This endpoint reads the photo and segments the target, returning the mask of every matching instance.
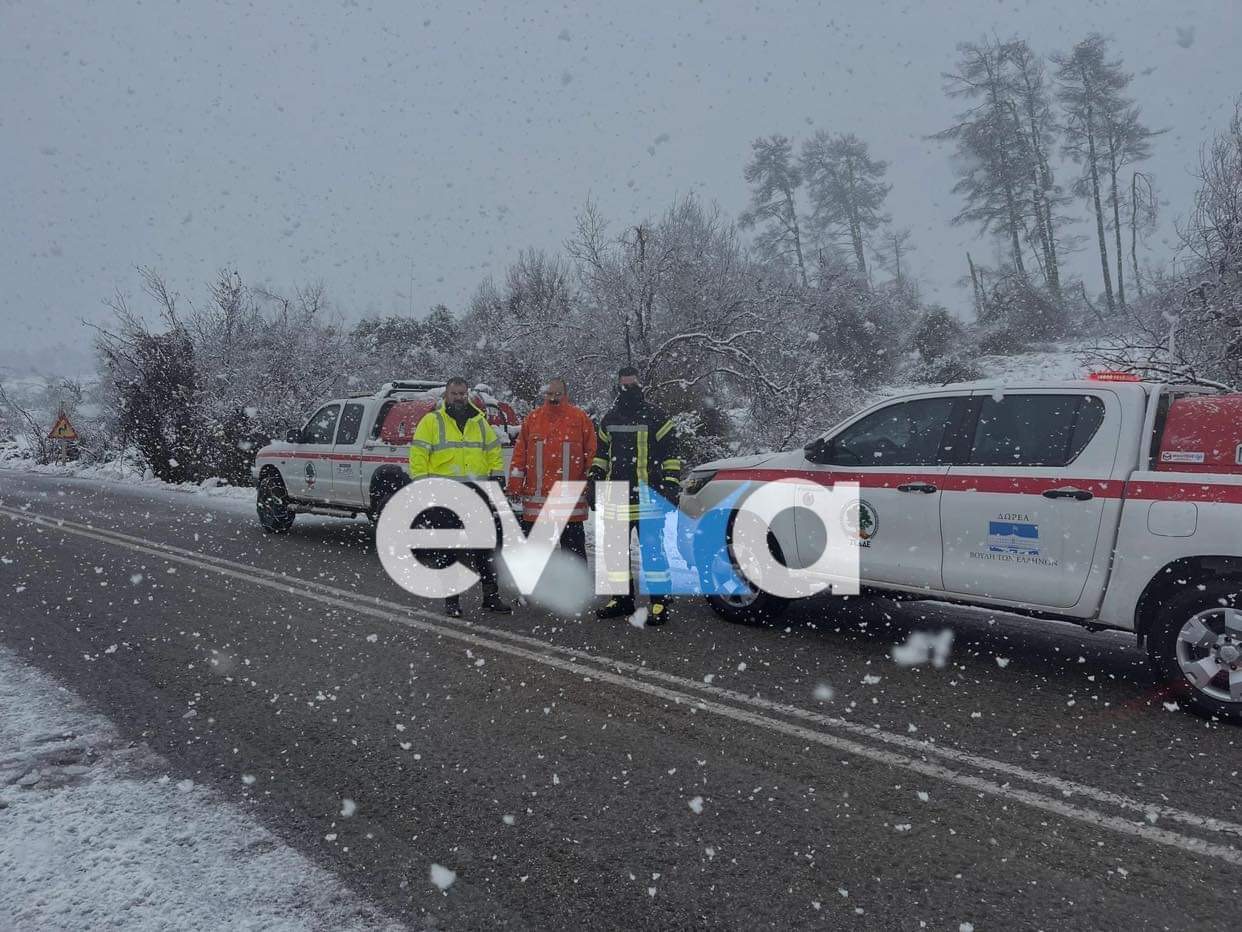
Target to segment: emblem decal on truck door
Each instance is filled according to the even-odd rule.
[[[1037,556],[1040,552],[1038,524],[1009,521],[990,521],[988,532],[988,551],[994,553],[1004,553]]]
[[[878,514],[875,508],[869,502],[860,499],[856,502],[852,502],[843,509],[841,520],[843,528],[848,539],[853,541],[860,547],[870,547],[872,539],[878,531]]]
[[[1031,520],[1029,515],[1021,513],[1003,513],[988,521],[986,543],[986,549],[968,551],[969,558],[973,560],[1030,565],[1055,568],[1060,565],[1059,560],[1052,556],[1045,556],[1042,552],[1039,525]]]
[[[305,469],[305,475],[307,488],[310,489],[314,488],[316,480],[316,474],[313,462],[307,462]]]

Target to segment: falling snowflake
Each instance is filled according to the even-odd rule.
[[[439,864],[433,863],[430,867],[429,874],[430,880],[439,890],[445,891],[454,884],[457,878],[456,872]]]
[[[893,648],[891,654],[894,661],[900,666],[906,667],[918,665],[930,661],[935,668],[943,668],[947,662],[955,633],[950,629],[946,628],[937,633],[922,631],[912,631],[904,643]]]

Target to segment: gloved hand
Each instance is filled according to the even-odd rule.
[[[678,503],[681,492],[680,484],[666,480],[661,482],[657,488],[658,494],[671,504],[675,505]]]
[[[595,481],[589,478],[586,484],[585,498],[589,509],[593,511],[596,509],[596,500]]]

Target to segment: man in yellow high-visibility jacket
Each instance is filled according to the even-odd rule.
[[[451,378],[446,385],[442,403],[419,421],[410,444],[409,471],[413,480],[428,476],[481,480],[494,479],[504,485],[504,466],[500,440],[483,412],[470,402],[467,382],[461,378]],[[499,598],[493,550],[467,552],[466,557],[481,579],[484,609],[498,613],[510,613],[513,609]],[[443,528],[458,526],[448,522],[452,514],[445,509],[431,508],[424,513],[427,526]],[[445,600],[445,611],[451,617],[461,617],[460,597],[454,596]]]

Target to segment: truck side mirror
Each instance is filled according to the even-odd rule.
[[[286,434],[285,438],[287,443],[294,444],[298,443],[300,440],[300,429],[289,429]]]
[[[827,464],[831,461],[832,449],[832,441],[826,438],[820,437],[807,444],[804,448],[804,455],[809,462],[820,464]]]

